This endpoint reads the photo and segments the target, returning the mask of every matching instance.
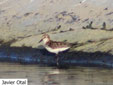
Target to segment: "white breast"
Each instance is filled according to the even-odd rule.
[[[70,48],[71,47],[66,47],[53,49],[47,46],[45,47],[49,52],[53,53],[58,54],[58,53],[66,50]]]

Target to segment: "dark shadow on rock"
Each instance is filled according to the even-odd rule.
[[[44,49],[37,49],[30,47],[2,47],[4,46],[0,47],[0,62],[11,62],[25,64],[36,64],[46,66],[57,66],[56,63],[56,59],[55,54],[53,54]],[[59,53],[59,66],[63,67],[78,66],[90,66],[88,67],[92,66],[95,67],[93,66],[100,67],[108,67],[112,68],[113,66],[113,55],[112,55],[108,53],[97,52],[93,53],[83,52],[77,51],[79,52],[72,51],[74,52],[64,51],[66,52]]]

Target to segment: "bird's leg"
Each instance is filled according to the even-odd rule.
[[[57,52],[56,55],[57,58],[56,61],[57,62],[57,66],[59,66],[59,57]]]

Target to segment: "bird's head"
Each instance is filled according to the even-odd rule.
[[[50,39],[49,35],[48,34],[44,34],[42,37],[42,38],[39,42],[39,43],[43,41],[45,43],[49,41]]]

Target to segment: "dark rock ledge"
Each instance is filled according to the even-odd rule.
[[[9,62],[25,64],[34,64],[46,66],[57,66],[56,63],[56,59],[55,54],[53,54],[48,52],[44,49],[42,50],[29,47],[15,47],[1,46],[0,49],[0,62]],[[113,68],[113,55],[109,54],[110,53],[96,52],[92,53],[77,51],[79,52],[75,51],[69,52],[71,51],[68,51],[61,53],[57,56],[59,56],[59,66],[63,67],[78,66],[91,66],[102,67]]]

